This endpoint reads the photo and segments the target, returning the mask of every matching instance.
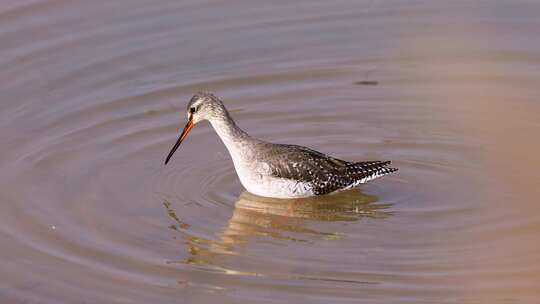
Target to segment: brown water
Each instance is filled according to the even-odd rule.
[[[536,1],[320,1],[257,3],[246,1],[36,1],[4,0],[0,5],[0,303],[456,303],[540,303],[540,3]],[[339,195],[306,200],[274,201],[244,193],[225,149],[208,124],[198,125],[167,167],[162,163],[185,120],[185,105],[193,93],[204,88],[223,98],[240,126],[253,135],[271,141],[300,144],[349,160],[392,159],[401,172]]]

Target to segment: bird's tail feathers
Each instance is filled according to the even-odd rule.
[[[394,172],[398,171],[398,168],[388,167],[391,163],[391,161],[368,161],[366,162],[362,162],[352,163],[347,166],[352,172],[355,172],[360,175],[355,185],[361,184]]]

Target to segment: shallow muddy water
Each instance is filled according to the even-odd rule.
[[[539,1],[307,1],[266,3],[247,1],[28,1],[3,0],[0,5],[0,303],[539,303],[540,297],[540,38]],[[243,190],[224,146],[207,123],[198,124],[167,166],[162,164],[185,121],[185,105],[197,90],[208,90],[222,98],[240,127],[255,136],[274,142],[302,144],[347,160],[391,159],[401,171],[355,190],[315,199],[283,201],[253,196]]]

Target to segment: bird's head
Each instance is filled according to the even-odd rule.
[[[204,120],[211,120],[215,118],[222,117],[225,113],[225,109],[222,101],[212,94],[208,93],[203,93],[201,92],[194,95],[189,102],[187,106],[187,113],[188,121],[192,121],[193,125],[197,123]]]
[[[189,102],[187,106],[187,118],[188,120],[179,138],[171,150],[164,163],[167,164],[169,160],[193,127],[199,122],[206,120],[211,120],[223,117],[228,114],[227,113],[223,104],[217,97],[212,94],[200,92],[194,95]]]

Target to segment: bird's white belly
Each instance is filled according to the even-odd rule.
[[[267,176],[262,176],[254,179],[250,178],[246,180],[240,179],[244,187],[251,193],[261,196],[277,198],[296,198],[312,196],[314,195],[310,185],[303,182],[299,182],[288,179],[279,178]]]
[[[235,166],[236,171],[243,186],[250,192],[260,196],[278,198],[297,198],[313,196],[314,193],[310,184],[289,179],[275,177],[269,174],[269,169],[265,163],[258,163],[256,167],[240,166]]]

